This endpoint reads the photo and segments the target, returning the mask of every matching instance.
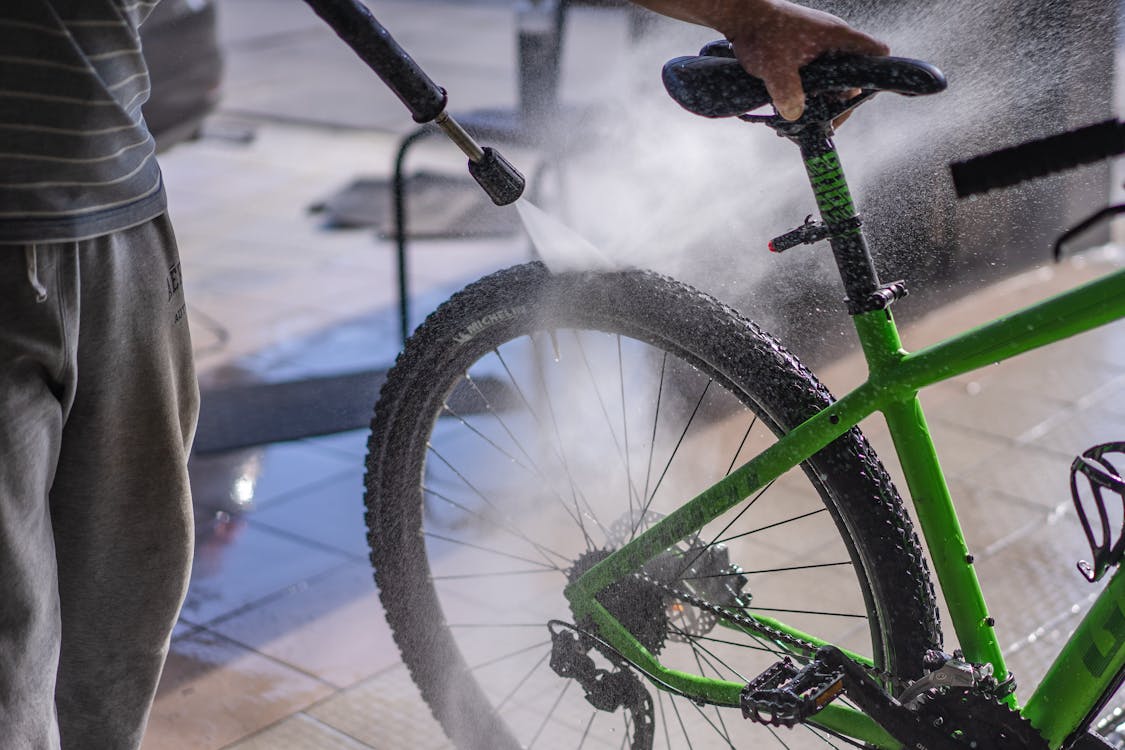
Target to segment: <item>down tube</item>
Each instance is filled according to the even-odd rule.
[[[1059,748],[1092,710],[1106,691],[1111,690],[1125,665],[1125,573],[1119,568],[1072,635],[1024,708],[1022,713],[1045,738],[1051,748]]]

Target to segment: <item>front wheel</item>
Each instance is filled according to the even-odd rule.
[[[826,389],[780,344],[715,300],[668,278],[645,272],[552,275],[537,263],[490,275],[449,300],[413,335],[385,383],[374,417],[366,479],[369,538],[380,596],[402,656],[437,719],[458,747],[473,749],[570,747],[746,747],[773,742],[785,747],[823,747],[830,735],[812,726],[775,734],[730,710],[707,707],[657,688],[600,643],[590,623],[576,622],[561,591],[569,581],[832,401]],[[679,598],[634,576],[615,585],[607,607],[665,666],[745,683],[784,654],[782,645],[724,621],[717,608],[764,615],[859,654],[900,681],[921,675],[921,655],[940,642],[934,596],[916,536],[885,471],[858,430],[850,431],[805,463],[654,559],[652,565],[674,573],[670,586],[692,595]],[[582,655],[625,682],[628,700],[610,701],[552,667],[549,625],[582,631]]]

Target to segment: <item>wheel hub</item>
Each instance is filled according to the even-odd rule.
[[[696,606],[661,589],[653,580],[676,588],[715,607],[749,604],[751,596],[743,590],[747,581],[738,567],[730,563],[728,551],[723,544],[705,544],[698,535],[692,534],[650,561],[635,575],[621,579],[598,594],[598,600],[650,653],[659,654],[667,641],[686,642],[709,633],[717,624],[718,618],[714,611]],[[648,511],[642,517],[630,512],[613,523],[607,535],[607,548],[589,550],[579,555],[567,575],[571,584],[612,553],[663,518],[659,513]],[[578,623],[585,629],[594,629],[593,622]]]

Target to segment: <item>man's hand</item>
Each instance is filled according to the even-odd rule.
[[[737,58],[747,71],[763,80],[780,115],[790,120],[798,119],[804,111],[805,97],[798,70],[822,54],[829,52],[844,52],[872,55],[886,55],[889,51],[887,45],[851,27],[834,15],[802,7],[785,0],[633,0],[638,4],[672,17],[714,28],[731,41]]]

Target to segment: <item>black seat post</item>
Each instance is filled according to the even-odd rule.
[[[849,313],[854,315],[870,310],[869,302],[880,287],[878,275],[861,229],[860,221],[834,144],[824,131],[815,127],[806,127],[791,138],[800,146],[803,160],[823,222],[830,231],[829,241],[845,288]]]

